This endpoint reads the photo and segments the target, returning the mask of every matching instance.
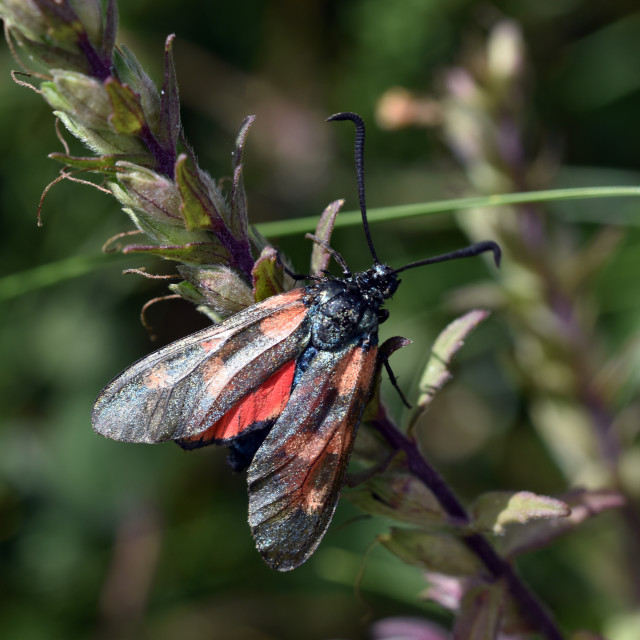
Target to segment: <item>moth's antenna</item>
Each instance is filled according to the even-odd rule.
[[[497,267],[500,267],[501,255],[501,250],[498,244],[493,241],[483,241],[471,245],[465,248],[461,249],[442,255],[411,263],[394,270],[393,273],[397,274],[403,271],[417,267],[451,260],[476,256],[489,251],[493,252],[494,261]]]
[[[371,237],[366,211],[364,180],[364,156],[365,126],[363,120],[358,114],[351,112],[341,112],[328,117],[326,122],[348,120],[352,121],[355,125],[356,129],[356,133],[354,149],[355,163],[358,191],[360,208],[362,217],[364,230],[368,245],[375,264],[379,262]]]

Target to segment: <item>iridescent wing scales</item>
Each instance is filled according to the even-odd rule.
[[[207,430],[246,395],[259,387],[288,362],[295,359],[306,346],[309,338],[307,306],[303,303],[304,289],[294,289],[247,308],[218,325],[210,327],[167,346],[138,361],[106,386],[98,397],[92,415],[94,429],[103,435],[120,441],[153,443],[169,439],[190,439]],[[224,430],[211,434],[218,442],[238,435]]]
[[[358,424],[374,383],[377,369],[377,345],[362,345],[362,340],[356,340],[336,351],[318,351],[296,385],[286,407],[257,453],[248,471],[249,495],[249,522],[259,551],[270,566],[282,571],[296,568],[311,555],[321,540],[330,522],[342,488]]]

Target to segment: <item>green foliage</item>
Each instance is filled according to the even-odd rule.
[[[467,577],[475,575],[482,568],[478,558],[471,553],[463,543],[453,536],[446,534],[431,533],[397,528],[392,528],[389,533],[381,536],[381,542],[389,550],[405,562],[436,573],[457,577]]]
[[[481,495],[473,506],[473,526],[480,531],[489,531],[499,534],[503,534],[508,524],[523,523],[533,520],[549,518],[565,518],[571,515],[571,508],[562,501],[545,496],[540,496],[524,491],[519,492],[491,492]]]
[[[528,633],[503,581],[488,581],[463,542],[470,531],[485,531],[500,554],[518,566],[567,631],[588,627],[612,640],[638,636],[638,394],[640,383],[637,200],[640,190],[634,147],[640,80],[627,61],[637,59],[637,16],[620,6],[596,15],[592,3],[497,2],[497,11],[480,2],[345,2],[332,8],[255,3],[240,16],[238,3],[215,2],[215,12],[192,0],[179,4],[137,0],[121,4],[121,38],[131,46],[116,46],[115,3],[1,0],[0,7],[14,48],[29,69],[46,75],[39,87],[48,105],[8,80],[0,83],[2,203],[0,429],[0,636],[62,639],[98,633],[110,637],[363,637],[362,606],[352,596],[360,566],[365,566],[361,591],[377,620],[400,614],[434,619],[461,638],[491,638],[500,625],[510,633]],[[358,456],[370,464],[349,499],[374,517],[362,521],[344,500],[331,531],[312,560],[291,576],[272,575],[262,566],[245,526],[245,481],[228,473],[221,451],[181,452],[176,446],[130,447],[95,438],[89,427],[90,406],[103,382],[152,348],[135,318],[144,301],[167,291],[162,284],[118,273],[126,266],[181,274],[169,288],[216,319],[289,284],[271,249],[246,222],[246,209],[296,272],[325,268],[327,252],[304,238],[329,200],[346,195],[348,212],[329,208],[315,234],[327,241],[335,217],[332,244],[355,270],[370,262],[355,209],[350,140],[322,124],[322,117],[344,108],[359,111],[369,123],[366,158],[372,233],[382,259],[396,266],[488,237],[499,239],[507,256],[494,283],[482,264],[453,263],[406,273],[381,335],[408,335],[415,343],[391,358],[405,394],[415,379],[412,412],[406,411],[384,381],[381,397],[470,507],[469,523],[445,515],[434,495],[368,427],[359,435]],[[77,179],[93,175],[116,198],[135,226],[153,238],[123,246],[124,254],[98,255],[104,240],[132,226],[115,211],[113,199],[75,184],[57,184],[44,198],[42,230],[34,224],[38,197],[56,173],[47,153]],[[450,363],[438,346],[424,366],[442,328],[475,307],[492,311]],[[152,308],[151,321],[166,342],[203,325],[187,304]],[[49,106],[58,113],[71,146],[55,153]],[[431,398],[449,368],[455,379]],[[379,124],[399,128],[383,133],[372,124],[375,103]],[[157,53],[168,31],[179,35],[165,41],[163,66]],[[384,541],[364,559],[364,550],[373,539]],[[254,280],[247,265],[263,255]],[[16,66],[5,49],[3,67]]]

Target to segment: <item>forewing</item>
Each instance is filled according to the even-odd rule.
[[[210,327],[167,346],[140,360],[113,380],[99,395],[93,410],[92,419],[94,428],[98,433],[117,440],[150,443],[170,439],[192,438],[205,431],[221,419],[225,413],[247,394],[259,387],[287,363],[295,359],[305,347],[308,340],[308,310],[303,301],[304,289],[297,289],[270,298],[246,309],[218,325]],[[210,434],[212,439],[223,440],[239,435],[222,428],[219,433]]]
[[[255,389],[249,392],[219,419],[204,431],[191,437],[178,439],[177,444],[186,449],[194,449],[216,442],[232,439],[243,433],[271,427],[280,415],[289,400],[295,372],[296,360],[292,359],[279,369],[268,379]]]
[[[249,495],[249,521],[258,549],[271,567],[284,571],[297,567],[311,555],[321,540],[332,518],[343,483],[357,428],[376,375],[377,346],[363,346],[356,342],[335,351],[319,351],[300,378],[286,407],[257,453],[248,471]]]

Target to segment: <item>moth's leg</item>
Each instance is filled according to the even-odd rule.
[[[386,356],[383,356],[382,363],[386,370],[389,377],[391,383],[398,393],[403,403],[407,408],[411,409],[412,407],[410,403],[407,400],[398,384],[397,378],[393,372]]]
[[[296,273],[289,269],[282,259],[281,259],[279,251],[276,250],[276,257],[279,263],[282,267],[286,274],[296,281],[307,280],[316,281],[320,281],[324,278],[318,276],[304,274],[300,274]]]

